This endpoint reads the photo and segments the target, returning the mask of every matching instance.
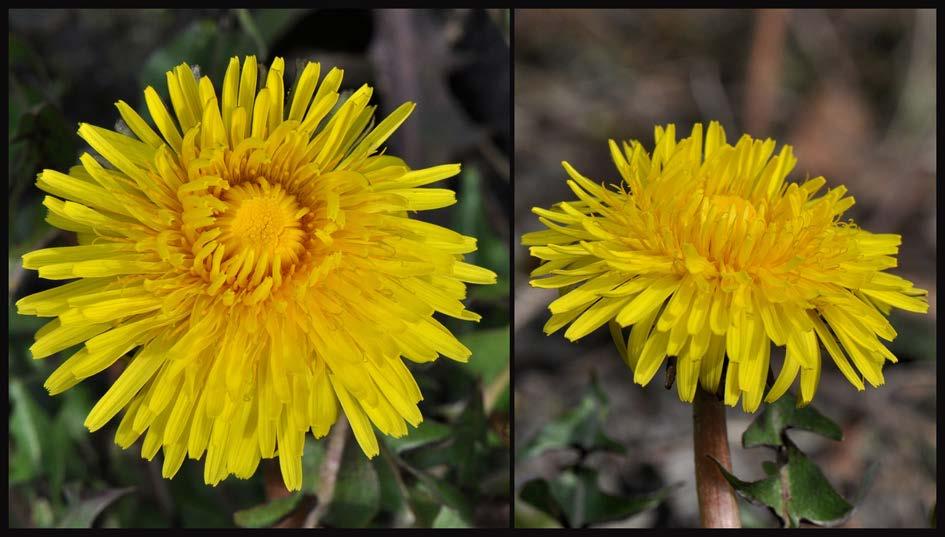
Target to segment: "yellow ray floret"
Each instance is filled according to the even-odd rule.
[[[796,162],[789,145],[772,158],[776,142],[743,136],[734,146],[727,143],[724,130],[713,121],[704,134],[702,124],[695,124],[689,137],[677,142],[674,125],[655,128],[655,149],[649,154],[639,142],[610,143],[610,152],[623,181],[610,187],[591,181],[565,162],[568,185],[578,199],[532,210],[547,229],[525,234],[522,241],[542,263],[532,274],[533,287],[560,289],[561,295],[548,306],[552,314],[544,328],[548,335],[566,326],[565,337],[573,342],[607,323],[622,358],[633,371],[634,381],[645,386],[668,357],[677,357],[677,387],[681,400],[691,403],[697,386],[716,393],[725,370],[723,391],[725,403],[734,406],[741,397],[744,411],[755,412],[762,400],[773,401],[785,393],[800,374],[799,404],[808,404],[815,394],[821,371],[821,345],[856,389],[883,384],[882,364],[897,359],[880,340],[891,341],[897,334],[886,318],[893,307],[924,314],[927,310],[926,292],[904,279],[883,271],[897,266],[899,235],[871,233],[839,218],[854,202],[842,185],[815,196],[827,183],[821,176],[799,184],[785,181]],[[786,348],[784,365],[764,398],[772,344]]]
[[[319,83],[320,64],[306,64],[286,101],[283,60],[276,57],[264,80],[257,81],[256,58],[248,56],[242,65],[232,58],[220,90],[185,63],[166,73],[170,108],[151,86],[143,92],[153,125],[120,100],[116,107],[133,137],[82,123],[78,133],[102,159],[85,154],[68,174],[46,169],[37,177],[51,225],[78,233],[80,246],[48,248],[23,255],[23,266],[53,280],[79,279],[17,301],[18,313],[54,318],[36,334],[32,357],[42,358],[78,344],[84,344],[51,375],[44,386],[55,395],[130,355],[122,374],[90,412],[84,424],[94,432],[124,410],[115,441],[126,448],[143,435],[142,455],[150,460],[163,447],[165,478],[175,475],[186,456],[205,459],[205,481],[213,485],[232,474],[245,479],[253,474],[261,458],[277,457],[288,489],[301,489],[301,457],[307,431],[322,438],[344,411],[364,452],[371,458],[379,452],[374,428],[398,438],[420,423],[420,390],[402,359],[424,363],[442,355],[465,362],[472,353],[432,316],[437,313],[478,322],[479,316],[463,307],[467,283],[492,284],[497,275],[462,260],[477,248],[473,238],[411,218],[410,212],[444,207],[456,202],[452,190],[423,187],[460,173],[458,163],[411,170],[402,159],[377,152],[415,107],[407,102],[374,126],[371,88],[365,84],[339,105],[342,70],[332,68]]]

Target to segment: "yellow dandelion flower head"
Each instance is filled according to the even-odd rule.
[[[197,77],[186,63],[166,73],[173,116],[151,86],[144,91],[147,108],[158,133],[124,101],[116,103],[129,135],[82,123],[77,132],[101,158],[84,153],[68,174],[46,169],[37,177],[52,226],[77,233],[79,246],[42,249],[23,255],[23,266],[51,280],[79,279],[17,301],[19,313],[55,318],[38,331],[30,352],[40,359],[82,342],[82,347],[53,372],[44,385],[55,395],[112,365],[128,352],[134,352],[118,379],[92,409],[84,425],[94,432],[125,408],[115,439],[125,449],[143,435],[142,456],[150,460],[163,447],[163,476],[174,476],[186,455],[197,460],[205,453],[204,480],[213,485],[230,475],[251,477],[262,458],[278,457],[285,485],[293,490],[301,489],[301,457],[307,431],[322,438],[343,411],[363,451],[371,458],[379,450],[373,427],[388,435],[403,436],[423,419],[417,405],[422,396],[403,359],[425,363],[442,355],[464,362],[471,354],[432,314],[477,321],[480,317],[464,308],[465,282],[493,284],[495,274],[461,260],[476,249],[476,239],[410,217],[411,212],[445,207],[456,202],[452,190],[421,187],[458,174],[458,163],[413,170],[401,159],[377,151],[414,108],[408,102],[374,125],[371,86],[363,85],[339,105],[342,70],[334,68],[319,82],[319,63],[306,64],[288,97],[284,89],[284,60],[276,57],[258,91],[256,58],[251,57],[230,60],[219,96],[209,77]]]
[[[715,394],[725,370],[724,403],[734,406],[741,397],[744,411],[753,413],[762,402],[770,367],[771,342],[786,349],[783,367],[764,399],[770,403],[784,394],[800,373],[800,406],[812,401],[821,373],[821,344],[846,378],[859,390],[864,390],[863,378],[874,387],[883,384],[882,364],[897,359],[879,339],[891,341],[897,334],[886,318],[893,307],[924,314],[928,308],[924,291],[885,270],[896,266],[900,235],[871,233],[839,218],[855,202],[841,185],[816,196],[826,183],[822,176],[797,183],[784,182],[796,162],[789,145],[772,158],[776,142],[744,136],[732,147],[719,124],[712,121],[704,135],[701,123],[694,126],[689,137],[677,142],[674,125],[655,128],[655,148],[650,155],[638,141],[610,144],[610,152],[623,181],[609,188],[585,178],[565,162],[569,186],[579,199],[533,210],[547,229],[526,234],[522,241],[542,263],[532,274],[532,286],[563,291],[549,306],[552,315],[544,329],[550,334],[571,323],[564,336],[573,342],[608,322],[617,347],[639,385],[649,383],[667,357],[675,357],[679,399],[691,403],[698,385]]]

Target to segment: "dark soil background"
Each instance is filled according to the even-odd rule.
[[[929,315],[895,314],[892,320],[900,334],[891,347],[901,361],[885,367],[886,386],[857,393],[827,359],[814,405],[843,427],[845,440],[835,442],[805,433],[791,433],[839,491],[850,498],[870,463],[880,463],[874,483],[846,527],[926,527],[936,495],[936,106],[936,32],[934,10],[654,11],[516,10],[514,15],[515,237],[541,227],[529,208],[572,198],[559,161],[566,160],[589,178],[610,183],[619,179],[607,149],[607,138],[640,140],[652,150],[653,125],[674,122],[685,137],[695,121],[720,120],[732,142],[743,132],[793,145],[799,162],[789,178],[824,175],[830,185],[846,184],[857,204],[846,214],[867,230],[903,235],[897,272],[929,292]],[[553,292],[528,287],[528,273],[538,264],[522,246],[515,247],[514,438],[519,446],[552,418],[573,406],[594,371],[611,401],[607,432],[628,447],[630,458],[601,461],[606,484],[613,489],[654,490],[669,483],[684,482],[664,506],[613,525],[623,527],[698,526],[692,462],[691,409],[655,380],[646,389],[634,385],[605,328],[573,345],[558,334],[546,338],[541,330]],[[752,480],[764,477],[759,463],[770,455],[763,449],[741,449],[740,438],[752,417],[734,409],[728,411],[735,475]],[[516,487],[536,476],[554,473],[555,459],[516,467]],[[776,520],[764,509],[742,506],[744,525],[773,526]]]
[[[342,90],[353,91],[365,82],[373,85],[378,120],[408,99],[418,105],[411,117],[387,142],[387,150],[417,168],[452,162],[463,163],[463,174],[437,185],[457,191],[458,205],[417,216],[478,238],[479,251],[466,259],[499,273],[497,286],[470,286],[468,306],[484,317],[480,324],[444,321],[475,353],[468,366],[438,361],[430,367],[413,367],[425,397],[420,407],[427,421],[446,424],[433,447],[397,453],[434,480],[420,483],[415,474],[403,471],[398,479],[378,459],[360,467],[362,484],[344,514],[326,518],[326,525],[411,526],[444,525],[507,526],[509,518],[509,245],[511,224],[509,10],[64,10],[10,10],[9,17],[9,303],[10,472],[8,513],[11,527],[54,526],[80,511],[82,524],[100,526],[233,526],[235,512],[284,494],[277,465],[264,463],[248,482],[231,477],[214,489],[203,484],[203,462],[187,461],[174,481],[160,478],[161,455],[150,464],[140,458],[140,441],[124,452],[112,442],[119,419],[92,435],[81,426],[86,414],[121,369],[92,377],[59,397],[50,398],[41,384],[70,351],[35,362],[26,351],[44,320],[16,315],[14,301],[52,285],[20,267],[20,255],[36,248],[74,244],[74,234],[57,231],[44,222],[43,194],[34,185],[36,173],[44,168],[67,170],[87,148],[75,133],[80,121],[114,129],[119,116],[113,104],[121,98],[143,112],[143,89],[150,84],[167,100],[165,72],[185,60],[211,77],[218,92],[229,57],[253,54],[267,68],[275,55],[286,59],[285,87],[290,89],[303,60],[321,61],[322,77],[333,65],[345,69]],[[305,462],[311,461],[309,447],[327,443],[307,438]],[[282,525],[298,525],[307,513],[284,520]],[[443,490],[454,491],[447,511]],[[88,501],[102,501],[97,511],[90,511]],[[409,492],[409,503],[396,494]],[[451,455],[456,448],[467,456]]]

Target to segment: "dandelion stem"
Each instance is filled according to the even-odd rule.
[[[724,407],[715,395],[706,392],[699,388],[696,393],[693,408],[693,428],[696,482],[701,524],[707,528],[734,528],[741,527],[738,505],[732,488],[721,474],[712,457],[731,471],[731,462]]]

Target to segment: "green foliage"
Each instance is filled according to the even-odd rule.
[[[417,429],[406,436],[401,438],[391,438],[386,441],[387,445],[397,454],[422,446],[435,443],[448,438],[451,433],[450,427],[441,423],[426,418]]]
[[[385,438],[385,458],[389,459],[394,467],[405,473],[406,503],[420,526],[433,526],[436,521],[440,524],[451,524],[456,527],[473,524],[473,507],[478,499],[507,495],[508,461],[508,447],[489,434],[480,391],[473,391],[463,404],[462,408],[447,428],[438,423],[424,431],[424,424],[416,432],[424,432],[413,441]],[[494,491],[489,483],[506,483]],[[449,508],[452,513],[442,513],[441,507]]]
[[[785,448],[787,461],[777,468],[776,472],[761,480],[753,482],[747,482],[740,480],[719,465],[720,470],[736,491],[748,500],[767,506],[773,510],[787,527],[798,527],[800,520],[826,526],[836,525],[845,521],[852,514],[853,506],[838,494],[826,479],[818,467],[796,447],[790,445]]]
[[[811,406],[796,408],[791,397],[786,396],[766,406],[743,434],[742,443],[745,448],[764,446],[776,450],[777,461],[763,461],[762,466],[767,477],[757,481],[743,481],[729,472],[716,461],[724,477],[739,494],[751,502],[769,507],[785,527],[798,527],[801,520],[823,526],[835,526],[847,520],[853,511],[855,502],[851,503],[838,494],[815,463],[811,460],[791,441],[786,432],[790,428],[803,429],[837,441],[842,440],[842,431],[837,425]],[[875,466],[865,473],[860,495],[864,494],[875,474]]]
[[[587,456],[601,451],[625,456],[625,447],[605,435],[604,426],[608,408],[608,398],[594,378],[577,406],[543,427],[516,455],[519,461],[541,456],[551,450],[570,449],[577,450],[579,456],[575,462],[567,466],[550,479],[533,479],[523,484],[515,501],[515,527],[585,527],[595,524],[623,519],[658,506],[675,486],[643,494],[615,494],[603,491],[599,485],[599,472],[587,464]]]
[[[543,511],[522,500],[516,495],[514,506],[514,527],[519,528],[563,528],[562,524],[555,518]]]
[[[443,506],[432,522],[431,527],[436,528],[467,528],[471,527],[467,521],[455,510],[447,506]]]
[[[62,528],[90,528],[95,520],[104,509],[120,498],[132,492],[135,488],[130,487],[119,489],[111,489],[100,492],[91,497],[81,501],[69,507],[57,527]]]
[[[538,479],[527,482],[520,492],[521,499],[575,528],[584,527],[594,524],[624,519],[657,506],[665,499],[674,487],[665,488],[650,494],[632,496],[609,494],[601,490],[598,484],[598,472],[590,468],[578,466],[563,471],[551,480]]]
[[[11,204],[23,198],[30,198],[34,203],[25,204],[18,210],[9,210],[8,229],[11,253],[22,254],[26,245],[36,242],[49,231],[43,220],[44,215],[38,195],[29,190],[37,172],[44,167],[67,167],[74,161],[76,144],[73,125],[68,123],[60,108],[60,100],[65,88],[64,82],[54,79],[46,69],[43,60],[29,44],[11,31],[9,41],[8,154],[8,185]]]
[[[467,255],[467,261],[490,269],[497,274],[497,284],[488,286],[474,286],[470,291],[470,295],[474,302],[505,302],[506,309],[510,286],[510,273],[511,269],[508,242],[499,237],[496,230],[490,226],[486,217],[482,191],[484,187],[480,171],[474,166],[465,166],[459,179],[460,183],[457,194],[458,201],[454,212],[452,229],[460,233],[477,238],[477,251]],[[493,319],[484,318],[483,321],[489,322]]]
[[[484,384],[488,384],[497,378],[502,371],[509,366],[510,350],[509,346],[510,334],[510,327],[506,325],[499,328],[474,331],[461,337],[461,342],[472,351],[472,356],[466,367],[479,376]]]
[[[11,458],[11,469],[9,480],[11,484],[33,479],[44,473],[44,464],[43,457],[44,445],[42,439],[50,432],[50,420],[45,411],[37,405],[27,391],[23,383],[17,380],[11,380],[9,386],[9,394],[12,411],[10,416],[9,427],[10,434],[14,442]]]
[[[459,487],[455,486],[445,479],[439,478],[430,473],[415,468],[401,461],[400,465],[416,479],[415,488],[411,493],[409,500],[412,506],[418,511],[425,511],[426,516],[430,514],[431,502],[434,506],[434,512],[439,513],[437,506],[445,506],[454,510],[459,518],[465,522],[471,520],[472,510],[472,504]],[[435,517],[423,525],[432,525]],[[422,513],[418,512],[418,518],[423,519]]]
[[[796,408],[792,397],[782,397],[773,403],[766,405],[763,411],[750,425],[743,434],[742,441],[744,447],[749,448],[762,445],[773,446],[779,446],[783,445],[782,433],[789,428],[796,428],[806,430],[837,441],[842,440],[842,430],[833,422],[824,416],[812,406]]]
[[[260,65],[269,60],[268,51],[273,42],[307,12],[303,9],[287,10],[258,10],[252,13],[244,9],[236,9],[230,15],[231,19],[226,25],[207,19],[195,21],[163,47],[156,50],[146,61],[140,72],[141,87],[153,86],[159,93],[166,93],[166,72],[184,61],[192,66],[199,65],[202,75],[208,75],[214,80],[221,80],[231,57],[235,56],[256,55]]]
[[[575,447],[587,452],[598,450],[620,453],[625,453],[625,448],[607,436],[603,431],[607,411],[608,399],[596,381],[592,380],[588,389],[584,396],[575,408],[567,412],[541,429],[537,435],[524,446],[517,456],[520,460],[536,456],[548,450]]]
[[[278,498],[257,506],[235,512],[233,518],[236,525],[245,528],[262,528],[272,526],[290,514],[299,504],[303,497],[299,492],[285,497]]]
[[[380,505],[380,483],[375,467],[355,446],[348,446],[344,453],[339,471],[331,504],[323,519],[325,523],[332,526],[350,528],[365,527],[378,513]]]

